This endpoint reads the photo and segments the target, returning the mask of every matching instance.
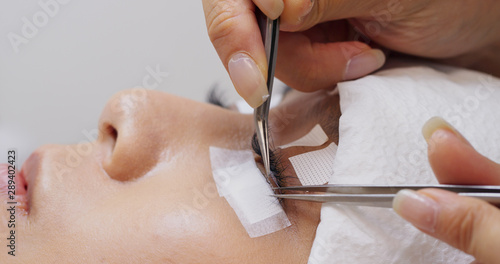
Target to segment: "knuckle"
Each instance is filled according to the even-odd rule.
[[[334,11],[339,9],[346,5],[344,1],[318,0],[320,1],[315,1],[313,8],[308,18],[308,24],[311,26],[324,22],[331,20],[330,15],[331,17],[332,10]]]
[[[475,231],[475,227],[478,219],[476,218],[479,216],[477,212],[481,211],[477,209],[477,205],[466,210],[465,214],[462,217],[460,225],[459,223],[458,241],[457,239],[458,246],[465,251],[470,252],[472,245],[472,238]]]
[[[313,9],[313,12],[310,12],[314,14],[314,20],[318,23],[320,22],[322,18],[327,12],[328,11],[333,9],[334,11],[335,6],[333,6],[333,1],[317,1],[317,3],[315,6],[316,10]]]
[[[444,236],[451,239],[449,242],[455,247],[469,254],[474,255],[477,248],[478,240],[477,235],[486,217],[485,215],[487,211],[486,204],[474,202],[476,203],[470,203],[468,207],[463,210],[459,211],[453,216],[450,217],[451,221],[446,223]]]
[[[222,4],[214,5],[207,13],[207,29],[210,40],[214,43],[221,39],[225,38],[227,36],[232,32],[235,25],[236,21],[237,14],[234,13],[234,7],[232,7],[230,3],[224,3]]]
[[[480,245],[484,243],[484,229],[487,226],[486,223],[491,216],[490,213],[490,205],[485,203],[477,203],[473,211],[470,212],[470,217],[469,226],[466,227],[470,230],[467,232],[468,240],[463,242],[464,251],[472,255],[477,256],[481,255],[479,251],[483,250]]]

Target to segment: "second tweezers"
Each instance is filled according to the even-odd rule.
[[[390,186],[384,185],[311,185],[309,186],[301,186],[276,188],[282,193],[288,191],[297,191],[306,193],[280,194],[275,194],[274,197],[285,199],[290,199],[314,202],[342,204],[357,206],[366,206],[391,208],[393,199],[398,191],[404,189],[417,190],[427,188],[436,188],[454,192],[459,195],[481,199],[500,208],[500,186],[480,185],[394,185]]]

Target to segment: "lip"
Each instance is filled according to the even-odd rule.
[[[34,173],[36,173],[39,162],[40,161],[39,154],[35,151],[26,159],[23,165],[19,174],[25,179],[27,186],[32,184],[33,180],[35,176]]]
[[[21,177],[25,179],[26,189],[26,198],[28,205],[33,192],[35,186],[34,182],[38,174],[41,165],[42,157],[44,153],[38,149],[37,149],[26,159],[23,165],[19,174]]]
[[[9,178],[9,164],[0,164],[0,192],[5,198],[7,202],[17,202],[16,208],[28,213],[29,205],[27,193],[27,183],[23,173],[21,173],[16,170],[13,178],[14,183],[8,181],[13,179]],[[15,192],[11,192],[13,190],[8,188],[13,185],[15,186]]]

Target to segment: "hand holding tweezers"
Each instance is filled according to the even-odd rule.
[[[392,202],[397,192],[403,189],[417,190],[427,188],[435,188],[454,192],[462,196],[477,198],[485,201],[500,208],[500,186],[480,185],[395,185],[391,186],[375,185],[311,185],[307,186],[288,187],[276,188],[281,191],[298,191],[307,193],[291,194],[277,194],[272,196],[279,198],[291,199],[314,202],[342,204],[357,206],[364,206],[392,208]]]

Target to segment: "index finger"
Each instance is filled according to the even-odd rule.
[[[205,0],[203,2],[207,28],[210,39],[216,50],[222,62],[228,71],[232,81],[237,91],[252,107],[256,107],[263,103],[268,94],[266,82],[267,72],[267,61],[264,47],[262,39],[255,15],[255,6],[251,0]]]
[[[500,185],[500,165],[477,152],[471,144],[453,127],[443,119],[439,117],[435,117],[427,121],[423,128],[423,133],[429,145],[428,150],[428,155],[430,164],[436,176],[440,183],[449,184],[493,185]]]

